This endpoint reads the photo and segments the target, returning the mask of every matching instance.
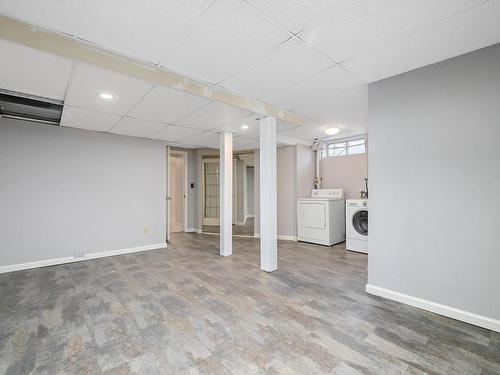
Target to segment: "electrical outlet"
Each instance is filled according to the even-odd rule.
[[[83,250],[74,250],[73,252],[73,256],[76,258],[83,257],[85,256],[85,251]]]
[[[143,230],[143,235],[149,235],[149,229],[148,227],[144,227]]]

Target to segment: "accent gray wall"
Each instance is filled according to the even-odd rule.
[[[166,147],[162,142],[94,132],[0,119],[0,255],[0,266],[72,256],[74,250],[83,250],[87,253],[115,250],[165,242],[166,234]],[[150,235],[143,235],[143,227],[148,227]]]
[[[277,149],[277,232],[279,236],[296,237],[296,151],[296,146],[284,146]]]
[[[246,180],[247,186],[247,215],[254,215],[254,167],[246,167],[246,172],[247,176]]]
[[[495,319],[500,319],[500,244],[498,234],[500,217],[500,45],[493,46],[369,85],[369,138],[370,142],[369,163],[370,200],[369,265],[368,282],[372,285]]]

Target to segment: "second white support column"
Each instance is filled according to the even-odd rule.
[[[272,117],[265,117],[260,120],[260,262],[262,271],[271,272],[277,270],[277,157],[276,142],[277,138],[276,133],[276,119]]]
[[[228,256],[232,254],[232,178],[233,164],[232,160],[233,148],[233,135],[229,132],[220,132],[220,166],[219,170],[220,180],[219,184],[220,190],[220,256]]]

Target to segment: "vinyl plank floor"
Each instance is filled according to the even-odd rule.
[[[251,238],[233,238],[233,256],[221,258],[218,254],[218,236],[179,233],[173,235],[168,248],[0,275],[0,374],[343,374],[500,374],[500,334],[450,319],[365,293],[367,256],[346,251],[343,243],[332,248],[279,240],[279,269],[269,275],[259,270],[259,240]]]

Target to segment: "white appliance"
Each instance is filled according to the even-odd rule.
[[[345,241],[345,203],[343,189],[313,189],[310,198],[297,198],[297,207],[298,241],[309,242],[329,246]]]
[[[368,199],[348,199],[346,202],[346,246],[347,250],[365,253],[368,253]]]

